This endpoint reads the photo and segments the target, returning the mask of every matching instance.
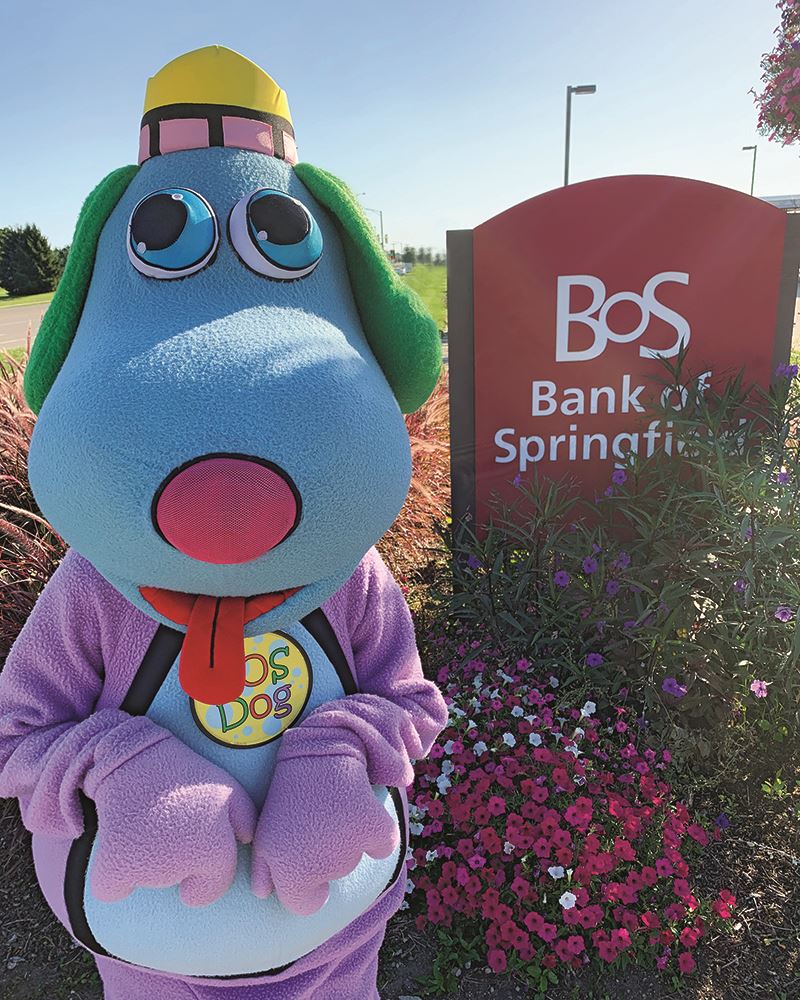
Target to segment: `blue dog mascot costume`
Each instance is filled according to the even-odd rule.
[[[26,372],[26,396],[39,417],[30,449],[30,479],[39,505],[71,548],[38,601],[0,676],[0,795],[19,797],[43,893],[61,922],[95,955],[108,1000],[288,1000],[376,998],[377,958],[386,923],[403,899],[407,826],[404,788],[447,720],[442,695],[422,675],[409,613],[399,589],[373,547],[398,514],[410,481],[410,451],[403,415],[425,403],[441,368],[438,330],[417,299],[397,278],[350,191],[332,175],[298,160],[286,95],[261,69],[228,48],[207,47],[174,59],[148,82],[138,165],[110,173],[84,204],[65,272],[33,348]]]

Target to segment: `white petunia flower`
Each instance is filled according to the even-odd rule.
[[[505,841],[503,846],[504,854],[511,854],[515,849],[515,845],[510,842]]]
[[[574,893],[567,891],[560,896],[559,902],[563,909],[567,910],[575,907],[577,901],[577,897]]]
[[[453,753],[453,740],[448,740],[445,744],[443,748],[445,753],[449,755]]]
[[[581,710],[581,716],[588,717],[594,714],[596,710],[596,704],[591,701],[587,701],[584,705]]]
[[[519,706],[514,706],[511,711],[511,715],[516,718],[523,717],[524,713],[523,709]]]
[[[415,888],[414,882],[409,878],[406,882],[405,894],[409,894],[413,892]]]
[[[510,747],[516,746],[516,738],[512,733],[508,732],[503,735],[502,739],[504,744]]]
[[[474,745],[473,749],[475,753],[479,756],[486,752],[488,749],[487,744],[483,741],[477,741]]]
[[[554,689],[559,687],[559,683],[558,679],[554,676],[550,676],[549,681],[550,687],[554,688]]]
[[[414,836],[418,836],[422,834],[424,827],[422,823],[417,822],[413,822],[409,824],[409,829],[410,833]]]
[[[433,849],[426,852],[426,861],[431,862],[438,858],[438,853],[436,849]]]
[[[552,866],[548,868],[548,874],[554,879],[562,879],[565,875],[565,870],[563,866]]]
[[[542,739],[539,734],[534,732],[529,735],[529,742],[532,746],[537,747],[542,744]]]
[[[455,770],[455,766],[452,761],[448,760],[444,760],[442,764],[442,769],[441,773],[446,776],[449,776]]]
[[[447,776],[442,774],[436,780],[436,784],[440,794],[445,794],[447,790],[451,787],[451,782]]]

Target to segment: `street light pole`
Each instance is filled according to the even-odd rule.
[[[372,212],[379,215],[380,219],[380,228],[381,248],[385,250],[384,229],[383,214],[382,210],[373,209],[365,206],[365,211]]]
[[[757,145],[751,145],[747,146],[743,146],[742,151],[753,151],[750,193],[751,197],[754,193],[754,185],[756,170],[757,149]]]
[[[569,184],[570,145],[571,133],[571,111],[572,95],[593,94],[596,92],[596,85],[584,85],[574,86],[568,85],[566,92],[566,111],[565,144],[564,179],[564,187]]]

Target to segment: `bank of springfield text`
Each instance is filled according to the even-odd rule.
[[[630,453],[642,453],[649,458],[659,446],[671,455],[674,447],[680,453],[684,442],[674,440],[672,420],[651,419],[645,429],[643,420],[640,428],[616,433],[582,430],[578,423],[569,423],[562,433],[522,435],[513,427],[499,427],[493,438],[498,452],[493,460],[498,464],[516,463],[516,467],[521,473],[539,462],[583,462],[613,459],[622,464]],[[531,381],[531,416],[536,418],[559,416],[566,417],[646,413],[646,401],[641,400],[648,387],[646,382],[634,385],[631,374],[624,374],[618,387],[607,385],[587,388],[569,387],[560,390],[554,381],[546,380]],[[660,406],[682,411],[691,397],[691,392],[703,394],[713,373],[708,370],[693,380],[691,390],[683,385],[664,388],[660,397]]]

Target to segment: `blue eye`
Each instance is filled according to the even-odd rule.
[[[181,278],[197,272],[212,260],[218,245],[218,223],[212,208],[205,199],[194,191],[178,188],[166,188],[150,194],[140,201],[132,212],[128,228],[128,255],[135,268],[145,276],[163,279]]]
[[[234,206],[229,219],[229,235],[234,248],[245,265],[258,274],[281,280],[293,280],[304,277],[312,272],[319,262],[323,248],[322,234],[316,221],[307,208],[299,201],[282,192],[271,189],[261,189],[243,198]]]

